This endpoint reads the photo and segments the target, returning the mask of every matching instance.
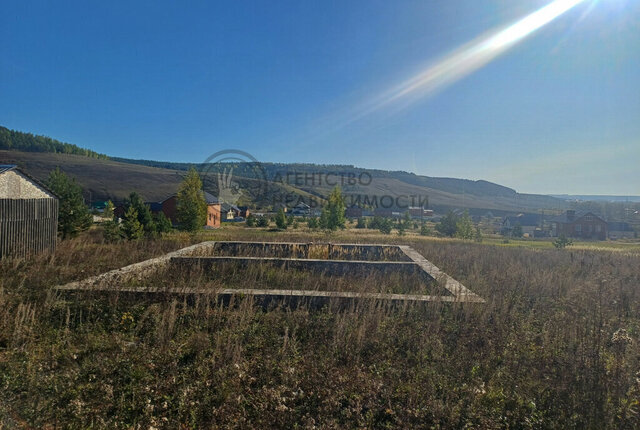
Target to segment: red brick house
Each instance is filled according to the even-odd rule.
[[[604,240],[607,238],[607,233],[608,229],[607,222],[600,217],[591,212],[586,212],[576,213],[575,210],[567,210],[565,214],[555,217],[550,220],[552,224],[552,235],[556,237],[562,235],[567,237],[578,238]]]
[[[204,195],[207,205],[207,216],[204,228],[219,228],[221,221],[221,205],[216,197],[204,191]],[[158,203],[150,205],[152,212],[157,212],[162,211],[165,215],[173,224],[177,223],[177,195],[173,195]]]

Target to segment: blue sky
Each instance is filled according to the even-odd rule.
[[[491,180],[527,193],[640,194],[640,2],[633,0],[585,0],[489,63],[446,87],[370,111],[363,107],[479,36],[511,23],[549,3],[539,0],[308,1],[245,1],[207,2],[139,1],[129,2],[65,1],[57,2],[4,0],[0,18],[0,126],[46,135],[114,156],[163,160],[200,162],[220,149],[243,149],[263,161],[333,163],[412,171],[419,174]]]

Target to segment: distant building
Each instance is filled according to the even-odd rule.
[[[205,228],[219,228],[222,219],[221,214],[221,205],[216,197],[207,192],[203,192],[205,200],[207,204],[207,212]],[[177,195],[173,195],[160,202],[154,202],[146,203],[149,205],[151,212],[155,213],[162,212],[175,226],[177,223]],[[124,213],[124,209],[118,206],[114,212],[119,217],[118,213]]]
[[[606,222],[600,217],[591,212],[582,212],[578,213],[574,210],[567,210],[564,214],[554,217],[549,220],[552,224],[552,235],[556,237],[562,235],[567,237],[591,239],[604,240],[607,238],[608,227]]]
[[[228,221],[232,221],[239,217],[241,212],[240,208],[232,204],[222,202],[221,205],[221,218],[223,222]]]
[[[300,202],[292,209],[291,214],[295,216],[309,216],[311,212],[311,206],[303,202]]]
[[[408,211],[411,218],[416,219],[422,219],[428,217],[433,217],[434,213],[433,210],[427,209],[420,207],[409,207],[407,211]]]
[[[394,212],[393,209],[387,208],[383,208],[377,207],[379,208],[374,209],[374,216],[385,217],[390,217],[394,216]]]
[[[30,255],[46,251],[51,252],[55,250],[57,234],[58,208],[58,198],[44,185],[21,170],[15,165],[0,165],[0,257],[26,257]]]
[[[353,205],[345,209],[345,216],[348,218],[359,218],[363,216],[363,208],[360,207],[355,205]]]
[[[99,212],[103,212],[105,209],[108,203],[108,201],[95,201],[97,202],[93,202],[90,204],[90,208]]]
[[[512,216],[508,216],[503,219],[502,226],[502,234],[510,234],[513,229],[518,224],[522,229],[523,234],[531,236],[536,235],[536,230],[540,230],[542,226],[542,216],[537,214],[527,214],[522,213]]]
[[[611,239],[634,238],[636,234],[634,230],[631,225],[626,222],[607,222],[608,233],[608,237]]]
[[[251,213],[249,207],[247,206],[240,206],[238,207],[239,211],[239,216],[246,219],[247,218],[248,218]]]

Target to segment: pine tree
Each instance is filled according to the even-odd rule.
[[[58,196],[59,200],[58,230],[63,239],[74,236],[79,232],[88,229],[92,223],[92,217],[87,206],[84,203],[81,187],[75,181],[75,179],[71,179],[63,172],[57,168],[50,173],[47,184],[51,191]]]
[[[154,215],[154,220],[155,228],[158,233],[169,233],[172,229],[172,224],[171,222],[162,211],[161,211]]]
[[[124,216],[124,220],[122,224],[122,230],[126,238],[130,240],[138,240],[144,236],[144,229],[141,223],[139,222],[137,210],[131,205]]]
[[[278,229],[284,230],[287,229],[288,223],[287,225],[287,220],[283,210],[281,209],[280,209],[277,214],[275,218],[275,222]]]
[[[469,215],[468,211],[465,211],[462,217],[457,221],[456,226],[456,231],[455,236],[459,238],[466,239],[473,239],[475,235],[474,234],[474,227],[471,219]]]
[[[440,221],[436,226],[436,230],[442,234],[447,236],[452,237],[456,234],[458,218],[453,211],[449,211]]]
[[[114,209],[115,209],[114,205],[110,199],[107,203],[103,212],[103,217],[109,219],[109,220],[113,220],[114,216]]]
[[[333,231],[337,230],[338,228],[343,229],[345,228],[345,220],[346,222],[345,213],[346,207],[344,198],[339,187],[337,185],[331,193],[328,199],[328,202],[323,209],[319,223],[321,228]]]
[[[181,229],[193,232],[202,228],[206,222],[207,206],[202,189],[202,182],[196,170],[192,168],[188,172],[185,178],[181,184],[177,196],[177,220]]]
[[[153,235],[156,231],[156,227],[149,205],[145,204],[141,196],[137,192],[132,192],[129,196],[129,198],[125,200],[124,204],[125,212],[131,207],[135,208],[137,213],[139,223],[142,225],[145,234],[149,235]]]

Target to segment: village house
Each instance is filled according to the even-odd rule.
[[[345,209],[345,216],[348,218],[359,218],[363,216],[363,208],[360,207],[355,205],[353,205]]]
[[[527,214],[522,213],[512,216],[507,216],[503,219],[501,231],[505,235],[509,235],[517,224],[521,227],[523,235],[532,237],[536,234],[536,230],[540,230],[542,226],[542,219],[541,215],[535,214]]]
[[[58,213],[58,198],[44,185],[14,165],[0,165],[0,257],[25,257],[42,252],[54,252],[56,244]]]
[[[207,212],[205,228],[219,228],[222,219],[221,214],[221,205],[216,197],[205,191],[204,193],[204,197],[207,204]],[[174,225],[177,224],[177,195],[173,195],[159,202],[148,203],[150,207],[151,212],[155,213],[162,212]]]
[[[429,217],[433,217],[434,214],[433,210],[428,209],[421,207],[410,207],[406,210],[410,213],[409,214],[412,219],[421,219]]]
[[[223,202],[221,205],[221,218],[222,222],[230,221],[234,221],[236,218],[240,217],[241,209],[235,205]]]
[[[567,210],[564,214],[554,217],[549,220],[552,224],[552,236],[557,237],[563,235],[566,237],[590,239],[603,240],[607,238],[608,227],[606,222],[600,217],[591,212],[580,212],[578,213],[574,210]]]
[[[240,206],[238,207],[239,211],[239,215],[240,217],[245,219],[248,218],[251,213],[249,207],[247,206]]]
[[[291,214],[295,216],[309,216],[311,212],[311,206],[303,202],[300,202],[292,209]]]
[[[608,237],[613,240],[618,239],[632,238],[636,237],[636,232],[629,223],[625,222],[607,222],[608,233]]]

